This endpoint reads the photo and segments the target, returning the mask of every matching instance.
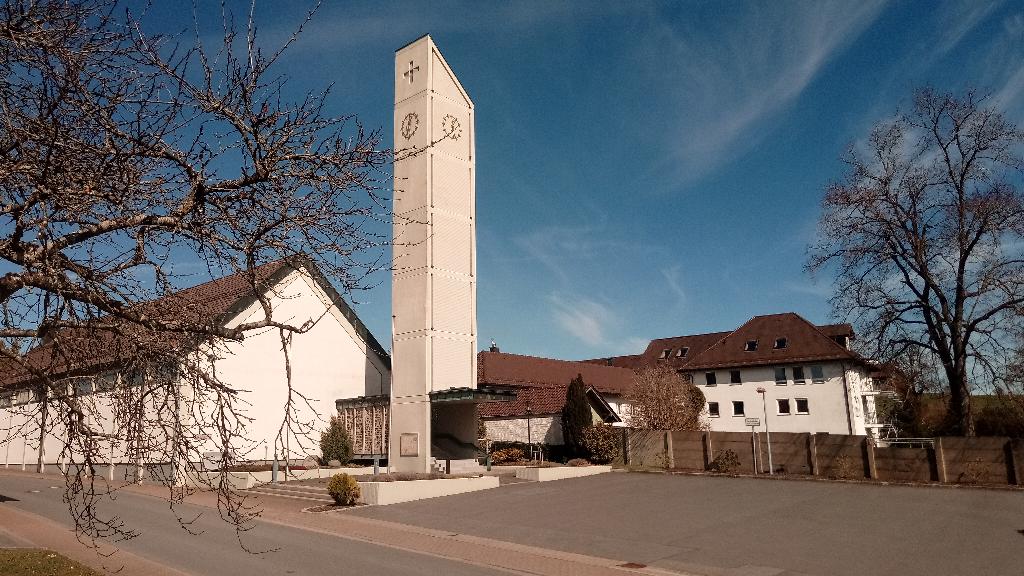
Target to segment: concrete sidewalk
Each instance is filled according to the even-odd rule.
[[[675,572],[637,566],[624,566],[625,561],[507,542],[496,539],[408,525],[397,522],[357,517],[349,509],[320,513],[301,512],[308,503],[291,499],[260,495],[253,498],[264,509],[259,521],[399,550],[509,573],[560,576],[622,576],[630,574],[680,574]],[[142,484],[121,487],[123,493],[162,499],[169,497],[167,488],[157,485]],[[209,493],[198,493],[187,498],[185,503],[216,509],[216,496]],[[0,475],[13,474],[41,479],[52,482],[54,478],[19,472],[0,471]],[[55,542],[51,547],[63,551],[64,547]],[[154,571],[138,571],[147,574],[162,574]],[[70,534],[65,528],[56,531]]]
[[[64,526],[35,514],[19,510],[5,502],[0,507],[0,547],[43,548],[56,551],[84,565],[106,572],[118,572],[125,575],[188,576],[184,573],[151,561],[129,552],[104,543],[99,545],[97,549],[91,548],[77,540],[73,532]]]
[[[383,546],[516,573],[558,576],[621,576],[629,574],[686,574],[638,566],[629,567],[625,561],[554,550],[465,534],[460,534],[394,522],[358,517],[350,514],[351,510],[339,510],[321,513],[301,512],[309,504],[294,500],[258,494],[256,499],[263,507],[262,521],[293,527]],[[157,497],[167,497],[166,488],[149,485],[137,485],[124,488],[136,493]],[[211,493],[190,496],[187,502],[212,508],[216,507],[216,498]]]

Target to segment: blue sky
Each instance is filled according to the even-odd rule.
[[[1015,123],[1024,124],[1024,2],[850,2],[791,3],[464,3],[330,3],[322,8],[279,67],[294,94],[335,83],[330,113],[357,115],[367,127],[381,127],[391,146],[393,50],[429,32],[475,102],[477,123],[478,321],[481,348],[493,337],[504,351],[561,358],[579,358],[638,353],[651,338],[732,329],[757,314],[794,311],[819,324],[830,321],[831,278],[811,279],[803,270],[806,246],[813,238],[824,186],[843,175],[841,154],[876,122],[908,106],[912,89],[928,83],[947,91],[973,85],[988,91]],[[351,296],[361,318],[384,344],[390,339],[390,279],[383,275],[369,279],[377,287]],[[256,1],[261,40],[273,48],[301,18],[305,4]],[[143,18],[153,31],[191,27],[191,13],[167,3],[153,7]],[[199,15],[203,34],[216,33],[217,11]],[[235,8],[243,18],[248,4]]]

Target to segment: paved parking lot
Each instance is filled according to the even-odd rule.
[[[626,473],[613,473],[600,476],[552,482],[510,485],[494,490],[348,512],[358,515],[571,552],[582,553],[700,574],[739,576],[796,575],[1024,574],[1024,491],[943,488]]]

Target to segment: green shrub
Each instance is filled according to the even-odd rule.
[[[596,464],[607,464],[613,461],[620,453],[621,431],[614,427],[602,424],[584,428],[581,437],[583,447],[589,456],[589,460]]]
[[[735,452],[730,449],[725,449],[718,452],[712,461],[708,464],[707,468],[709,471],[723,473],[732,473],[739,469],[740,465],[739,458]]]
[[[491,460],[492,464],[499,465],[525,461],[526,455],[522,449],[513,447],[496,450],[491,453]]]
[[[571,467],[579,467],[590,466],[591,463],[588,460],[580,458],[576,458],[568,461],[567,465]]]
[[[320,447],[322,454],[321,463],[326,464],[332,460],[337,460],[343,465],[349,462],[352,457],[352,445],[351,440],[346,430],[342,427],[342,423],[338,417],[332,417],[329,427],[321,434]]]
[[[333,475],[327,487],[328,492],[338,505],[349,506],[353,505],[357,503],[361,495],[360,487],[357,481],[350,475],[343,473]]]
[[[577,375],[570,383],[566,390],[566,400],[562,410],[562,429],[564,444],[569,456],[574,457],[586,456],[587,451],[583,437],[584,430],[593,424],[592,410],[586,395],[587,388],[581,375]]]

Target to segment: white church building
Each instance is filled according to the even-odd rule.
[[[273,457],[276,449],[280,458],[300,459],[319,454],[318,437],[335,411],[335,398],[387,394],[390,386],[390,357],[312,261],[304,258],[271,262],[256,269],[257,277],[263,277],[261,288],[270,301],[275,319],[298,326],[308,321],[316,322],[307,332],[292,334],[288,346],[294,387],[309,399],[298,408],[303,419],[314,424],[308,434],[278,437],[288,393],[281,337],[272,327],[248,334],[242,342],[224,341],[208,344],[218,347],[214,368],[220,381],[240,391],[237,406],[246,419],[244,432],[232,447],[239,460],[262,460]],[[20,378],[10,369],[3,376],[3,387],[0,393],[0,455],[5,466],[31,467],[37,462],[39,434],[31,419],[38,418],[38,396],[30,379]],[[124,423],[110,410],[110,395],[126,385],[118,366],[109,364],[100,352],[95,358],[94,371],[88,366],[78,366],[74,376],[67,377],[68,393],[78,395],[93,414],[92,428],[114,438],[102,460],[114,467],[133,464],[127,461],[128,446],[116,440]],[[219,318],[227,328],[263,317],[264,312],[249,283],[239,275],[230,275],[183,290],[167,297],[211,318]],[[47,426],[50,432],[44,437],[44,460],[49,467],[63,464],[66,439],[59,435],[60,426]],[[197,413],[178,414],[184,425],[202,429],[195,421],[203,416],[202,407]],[[45,344],[27,354],[28,362],[48,352]]]

